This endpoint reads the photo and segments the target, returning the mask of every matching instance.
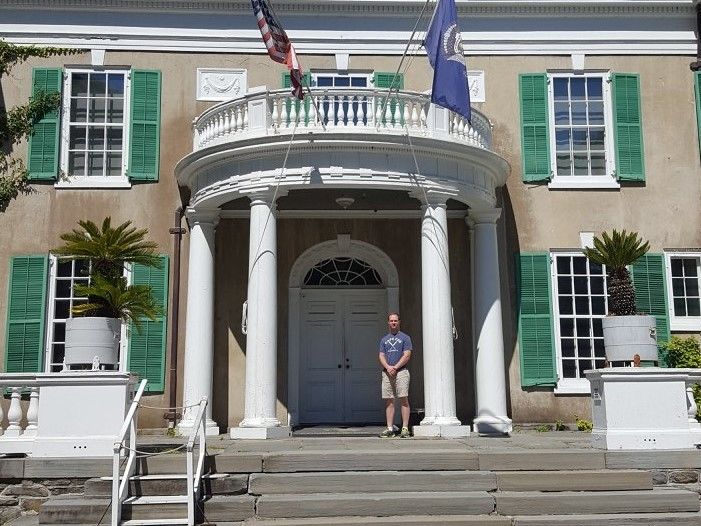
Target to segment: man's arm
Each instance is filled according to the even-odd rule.
[[[409,361],[411,357],[411,350],[407,350],[409,351],[404,351],[402,356],[396,365],[394,366],[396,370],[400,369],[406,365]]]
[[[386,370],[389,375],[392,376],[396,375],[397,370],[397,366],[391,366],[387,363],[385,353],[381,351],[379,353],[379,361],[382,366],[383,369]]]

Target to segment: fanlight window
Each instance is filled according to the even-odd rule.
[[[338,257],[324,260],[315,265],[306,275],[304,281],[304,286],[313,287],[376,287],[382,285],[382,279],[375,269],[363,261],[355,258],[345,257]]]

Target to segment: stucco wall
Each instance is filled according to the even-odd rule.
[[[469,68],[486,70],[487,102],[476,105],[494,124],[495,150],[510,162],[513,171],[501,195],[501,266],[506,352],[511,390],[510,407],[516,422],[570,420],[574,414],[588,415],[588,397],[553,396],[551,392],[524,392],[520,387],[516,338],[514,256],[515,252],[579,247],[579,231],[597,232],[615,227],[636,230],[651,241],[652,249],[701,247],[701,186],[692,75],[688,68],[691,57],[614,56],[586,58],[585,68],[640,73],[645,147],[646,184],[605,191],[549,190],[546,186],[521,183],[518,74],[571,68],[570,57],[537,56],[531,57],[485,56],[468,58]],[[160,181],[156,184],[140,184],[126,190],[55,190],[52,185],[34,185],[35,193],[13,201],[0,218],[0,331],[4,355],[8,263],[11,255],[45,252],[57,244],[59,234],[73,227],[78,218],[98,220],[109,214],[116,221],[131,219],[139,226],[147,227],[162,251],[172,256],[172,239],[168,233],[174,208],[183,204],[173,174],[175,163],[192,149],[191,120],[213,103],[195,101],[196,67],[247,68],[249,87],[264,84],[277,89],[283,70],[263,55],[248,55],[106,52],[106,64],[161,69],[163,77]],[[417,341],[421,339],[418,220],[400,221],[280,220],[279,224],[280,253],[279,416],[284,417],[286,400],[287,276],[294,260],[304,249],[342,233],[375,244],[393,256],[400,271],[403,324]],[[244,339],[240,335],[240,307],[245,295],[248,229],[246,220],[223,220],[218,229],[215,392],[227,391],[228,397],[215,396],[214,413],[220,424],[237,424],[243,412]],[[473,407],[469,315],[469,281],[466,228],[458,221],[450,221],[451,269],[456,320],[460,334],[456,354],[459,417],[469,421]],[[89,64],[88,53],[66,58],[35,60],[18,67],[2,81],[2,98],[8,107],[25,100],[30,92],[32,66]],[[422,91],[430,88],[431,72],[424,58],[416,58],[405,78],[405,89]],[[396,57],[351,56],[350,69],[393,71],[399,61]],[[179,392],[182,386],[185,303],[187,288],[187,239],[185,235],[182,263]],[[301,56],[305,69],[335,69],[332,56]],[[145,428],[164,425],[160,410],[142,414],[141,423]],[[419,405],[421,374],[414,374],[412,401]],[[153,399],[153,405],[167,402],[167,394]]]

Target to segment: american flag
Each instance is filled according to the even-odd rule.
[[[290,76],[293,95],[302,101],[304,99],[302,79],[302,70],[297,59],[293,46],[281,25],[277,19],[268,0],[251,0],[254,13],[266,47],[269,55],[276,62],[285,64],[290,71]]]

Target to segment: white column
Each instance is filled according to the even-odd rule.
[[[212,419],[213,372],[214,344],[214,296],[215,228],[219,219],[219,210],[207,210],[187,209],[186,214],[190,228],[190,235],[185,342],[184,373],[183,417],[177,427],[180,434],[189,434],[192,429],[197,410],[195,406],[205,396],[208,400],[206,415],[206,435],[218,435],[218,425]]]
[[[498,252],[496,222],[500,216],[501,209],[478,210],[470,211],[470,218],[474,225],[474,288],[474,316],[477,339],[475,351],[476,416],[473,422],[475,432],[486,434],[503,434],[512,432],[512,422],[507,415],[507,393],[504,354],[504,345],[500,288],[500,272]]]
[[[249,258],[249,271],[247,303],[246,369],[244,420],[237,427],[230,430],[231,437],[256,439],[285,437],[290,435],[290,427],[282,426],[276,415],[277,393],[276,389],[277,375],[277,244],[275,203],[271,193],[251,195]]]
[[[414,428],[414,436],[437,436],[456,437],[469,435],[469,427],[462,426],[456,415],[453,334],[452,327],[452,316],[446,205],[445,199],[430,202],[424,205],[421,230],[422,292],[422,321],[423,341],[422,350],[424,373],[424,396],[425,416],[420,425]]]

